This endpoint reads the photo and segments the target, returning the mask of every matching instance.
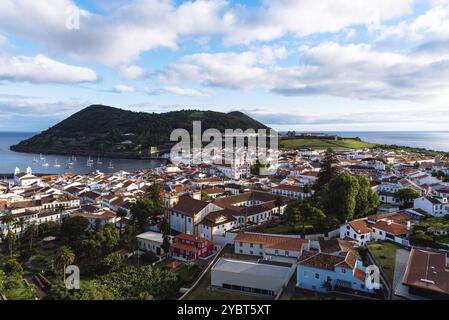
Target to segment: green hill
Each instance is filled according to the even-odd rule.
[[[92,105],[76,113],[45,131],[29,139],[23,141],[11,147],[12,151],[50,154],[99,155],[103,156],[136,158],[148,156],[149,148],[153,146],[162,146],[170,142],[170,135],[173,130],[180,128],[192,131],[192,121],[202,121],[202,130],[214,128],[224,132],[225,129],[266,129],[266,126],[241,112],[222,113],[211,111],[187,110],[175,111],[164,113],[152,113],[136,112],[100,105]]]
[[[296,149],[303,148],[322,149],[326,149],[330,148],[338,150],[339,149],[350,149],[369,148],[373,148],[376,144],[366,142],[359,140],[347,138],[343,138],[336,140],[305,139],[301,139],[287,139],[281,140],[279,144],[281,148]]]

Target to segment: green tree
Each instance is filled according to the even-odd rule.
[[[53,267],[55,271],[60,272],[62,271],[64,283],[65,283],[66,275],[65,273],[66,267],[74,263],[75,259],[75,255],[72,250],[68,247],[67,246],[63,246],[58,249],[54,258],[53,263]]]
[[[69,217],[63,220],[61,227],[61,235],[69,241],[74,242],[80,241],[86,237],[89,224],[88,220],[81,217],[74,216],[76,217]]]
[[[54,221],[49,221],[39,224],[38,232],[39,230],[39,235],[42,236],[49,234],[55,234],[59,231],[60,227],[60,224]]]
[[[395,192],[395,197],[399,200],[407,207],[411,206],[411,202],[415,199],[422,197],[420,193],[414,189],[410,188],[402,188],[404,189],[400,189]]]
[[[330,181],[323,191],[321,197],[321,202],[327,214],[336,217],[339,223],[343,223],[347,220],[351,220],[354,216],[356,205],[356,196],[357,196],[359,187],[357,179],[347,174],[339,174]]]
[[[99,228],[95,233],[94,237],[98,242],[102,251],[103,255],[109,254],[118,246],[120,239],[120,233],[118,228],[113,224],[107,224]]]
[[[131,251],[132,251],[136,250],[137,244],[136,236],[138,235],[137,228],[136,224],[134,224],[132,219],[130,222],[125,225],[125,229],[121,240],[122,246]]]
[[[280,214],[281,212],[281,208],[284,204],[284,201],[282,197],[279,196],[275,199],[274,204],[278,209],[278,213]]]
[[[144,293],[152,295],[155,299],[162,300],[169,300],[174,298],[179,289],[179,279],[176,273],[169,271],[162,270],[159,268],[153,268],[150,266],[137,267],[133,266],[122,267],[119,271],[109,273],[100,277],[100,283],[104,285],[120,299],[128,300],[132,299],[133,300],[138,299],[141,294]]]
[[[5,224],[6,226],[7,233],[6,237],[8,241],[8,248],[10,257],[12,257],[13,253],[13,248],[15,240],[15,236],[11,231],[11,226],[14,222],[15,220],[14,216],[10,213],[7,213],[0,217],[2,224]]]
[[[356,205],[355,209],[354,214],[357,218],[366,216],[379,206],[380,200],[376,192],[372,189],[369,181],[366,177],[360,176],[354,176],[358,183],[358,188],[356,198]]]
[[[23,276],[23,268],[21,264],[15,259],[9,259],[4,265],[3,267],[4,271],[7,276],[11,276],[16,277],[16,276],[21,277]]]
[[[102,263],[102,264],[106,272],[111,272],[119,270],[124,264],[123,262],[123,258],[120,254],[116,253],[112,253],[103,258]]]
[[[91,257],[95,257],[99,255],[101,251],[99,241],[98,241],[94,239],[83,239],[85,240],[81,240],[79,247],[78,245],[79,250],[77,250],[77,254],[78,253],[84,257],[88,258]]]
[[[170,247],[170,236],[171,230],[170,225],[165,217],[161,220],[160,225],[160,229],[163,235],[163,241],[161,245],[161,247],[165,254],[168,254]]]
[[[29,241],[29,249],[32,250],[35,239],[38,237],[39,231],[38,225],[34,222],[32,222],[28,224],[26,229],[25,232],[24,237],[28,239]]]
[[[23,234],[27,225],[27,221],[22,218],[18,219],[16,219],[14,223],[14,227],[20,229],[19,234],[19,238],[21,239],[23,238]]]
[[[308,224],[315,224],[320,222],[324,220],[326,216],[321,209],[315,206],[311,201],[305,200],[295,200],[287,206],[286,210],[286,214],[287,220],[290,224],[295,225],[299,224],[301,226],[302,234],[305,235],[305,226]]]
[[[142,198],[136,201],[132,206],[130,210],[131,222],[136,224],[138,233],[144,232],[147,225],[149,221],[150,217],[154,217],[160,213],[160,209],[156,203],[152,199]]]
[[[317,179],[313,187],[315,191],[317,196],[318,196],[323,189],[334,177],[338,175],[338,168],[335,166],[338,161],[333,151],[330,147],[326,153],[320,165],[321,168],[318,174]]]
[[[116,299],[113,292],[108,288],[102,284],[98,281],[94,280],[95,281],[84,281],[81,286],[80,290],[67,290],[63,282],[59,281],[53,284],[50,290],[50,294],[53,299],[58,300],[89,300],[87,301],[96,300],[112,300]]]
[[[123,219],[127,217],[128,213],[127,211],[121,208],[119,208],[116,213],[118,218],[120,219],[119,227],[120,229],[120,239],[123,231]]]
[[[157,214],[163,213],[162,212],[162,210],[164,206],[164,204],[162,196],[161,197],[162,186],[159,182],[154,179],[153,180],[146,194],[146,197],[151,200],[152,200],[154,205],[158,210]]]

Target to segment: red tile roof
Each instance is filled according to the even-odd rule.
[[[270,235],[266,234],[246,233],[238,233],[235,238],[235,242],[253,243],[258,244],[263,244],[267,248],[286,250],[299,251],[301,250],[303,244],[308,243],[308,240],[297,238]]]
[[[359,234],[366,234],[371,232],[371,231],[368,226],[366,220],[354,220],[350,222],[349,223],[349,224],[353,230]]]

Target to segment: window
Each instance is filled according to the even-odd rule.
[[[278,255],[278,250],[275,250],[275,255]]]
[[[288,258],[289,254],[289,251],[285,251],[285,254]]]
[[[304,274],[304,278],[308,278],[308,272],[306,271],[304,271],[303,276]]]
[[[253,248],[253,243],[250,243],[250,248]]]
[[[241,243],[240,241],[240,247],[244,246],[243,245],[242,241]]]
[[[261,245],[260,243],[259,248],[262,249],[263,247],[262,243]]]
[[[315,279],[320,279],[320,274],[316,273],[315,274]]]
[[[250,254],[253,255],[253,251],[251,249]]]

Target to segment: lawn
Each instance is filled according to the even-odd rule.
[[[3,286],[3,291],[0,292],[9,300],[35,300],[35,291],[33,286],[28,286],[25,281],[21,276],[9,276],[4,279]]]
[[[376,260],[380,265],[379,265],[385,273],[390,280],[393,281],[395,264],[396,250],[400,248],[399,246],[390,242],[373,242],[368,244],[370,251]]]
[[[280,147],[287,148],[296,149],[301,148],[324,149],[330,148],[337,149],[350,149],[371,148],[375,146],[375,144],[370,143],[353,139],[330,140],[310,139],[291,139],[287,140],[280,140]]]
[[[289,224],[284,222],[282,222],[278,224],[273,224],[265,225],[255,228],[251,229],[251,232],[258,232],[272,234],[283,234],[298,235],[302,234],[302,226],[294,225]],[[311,225],[306,225],[305,228],[305,233],[308,234],[313,232],[313,226]]]
[[[206,275],[202,278],[195,288],[185,297],[185,300],[256,300],[257,298],[255,297],[244,295],[237,293],[227,292],[215,290],[212,290],[209,288],[211,280],[211,274],[209,269]],[[221,253],[220,257],[228,253],[232,253],[232,247],[228,245]]]

